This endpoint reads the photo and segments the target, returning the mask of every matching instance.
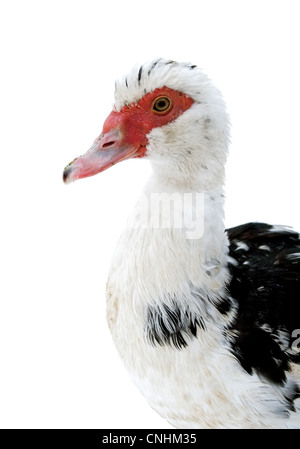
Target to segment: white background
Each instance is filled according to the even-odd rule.
[[[147,160],[130,160],[99,175],[67,186],[63,185],[61,178],[63,168],[70,160],[86,151],[100,131],[113,103],[114,79],[126,73],[134,65],[160,56],[199,65],[222,91],[231,114],[232,142],[227,169],[226,196],[226,227],[252,220],[291,225],[300,231],[299,202],[299,185],[300,139],[299,134],[300,74],[299,53],[300,33],[298,0],[225,0],[184,0],[118,1],[68,0],[34,1],[0,0],[1,82],[0,110],[1,118],[1,205],[0,426],[14,428],[165,428],[169,425],[155,413],[132,384],[114,348],[105,319],[105,284],[111,256],[119,233],[150,171]]]

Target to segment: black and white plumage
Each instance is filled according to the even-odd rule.
[[[293,363],[300,363],[300,350],[292,346],[300,333],[295,330],[299,329],[300,309],[300,245],[298,233],[287,228],[260,223],[250,223],[227,230],[230,242],[229,253],[232,258],[229,263],[229,267],[232,277],[229,287],[230,294],[238,302],[239,312],[232,326],[236,336],[232,344],[234,352],[244,368],[250,374],[255,370],[264,377],[279,385],[283,385],[286,380],[286,375]]]
[[[261,223],[250,223],[224,231],[224,170],[229,142],[229,120],[222,97],[210,81],[196,66],[159,59],[136,68],[116,84],[115,107],[105,123],[101,134],[87,153],[74,161],[65,168],[63,179],[67,182],[98,173],[120,161],[132,157],[147,157],[152,164],[153,173],[131,215],[117,246],[107,284],[107,319],[117,348],[133,380],[155,410],[177,428],[300,428],[300,359],[297,341],[300,335],[300,236],[290,229]],[[175,225],[175,218],[163,226],[162,198],[167,198],[176,219],[181,218],[181,226]]]

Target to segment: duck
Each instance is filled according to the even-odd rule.
[[[63,177],[64,183],[95,175],[122,161],[133,158],[148,159],[152,167],[152,173],[134,207],[118,242],[111,263],[106,290],[107,321],[117,350],[132,380],[153,409],[176,429],[209,429],[300,428],[300,246],[299,233],[288,227],[253,221],[226,230],[224,215],[225,168],[230,142],[230,122],[224,98],[209,77],[197,65],[159,58],[136,67],[115,83],[114,106],[104,123],[102,131],[88,151],[65,167]]]

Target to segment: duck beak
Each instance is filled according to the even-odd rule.
[[[134,127],[130,121],[119,112],[113,111],[108,117],[104,124],[103,131],[100,135],[94,142],[90,149],[83,155],[75,159],[65,167],[63,174],[63,182],[68,183],[83,178],[95,175],[124,160],[135,157],[142,157],[146,151],[146,146],[145,135],[141,130]]]

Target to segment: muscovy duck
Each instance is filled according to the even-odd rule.
[[[153,173],[131,215],[117,246],[107,284],[107,319],[116,346],[134,382],[155,410],[176,428],[300,428],[300,247],[299,234],[289,228],[254,222],[224,230],[224,170],[229,142],[229,119],[222,96],[205,74],[195,65],[162,59],[158,59],[135,68],[115,85],[115,105],[104,124],[102,132],[88,151],[65,167],[63,179],[68,182],[96,174],[125,159],[146,157],[152,163]]]

